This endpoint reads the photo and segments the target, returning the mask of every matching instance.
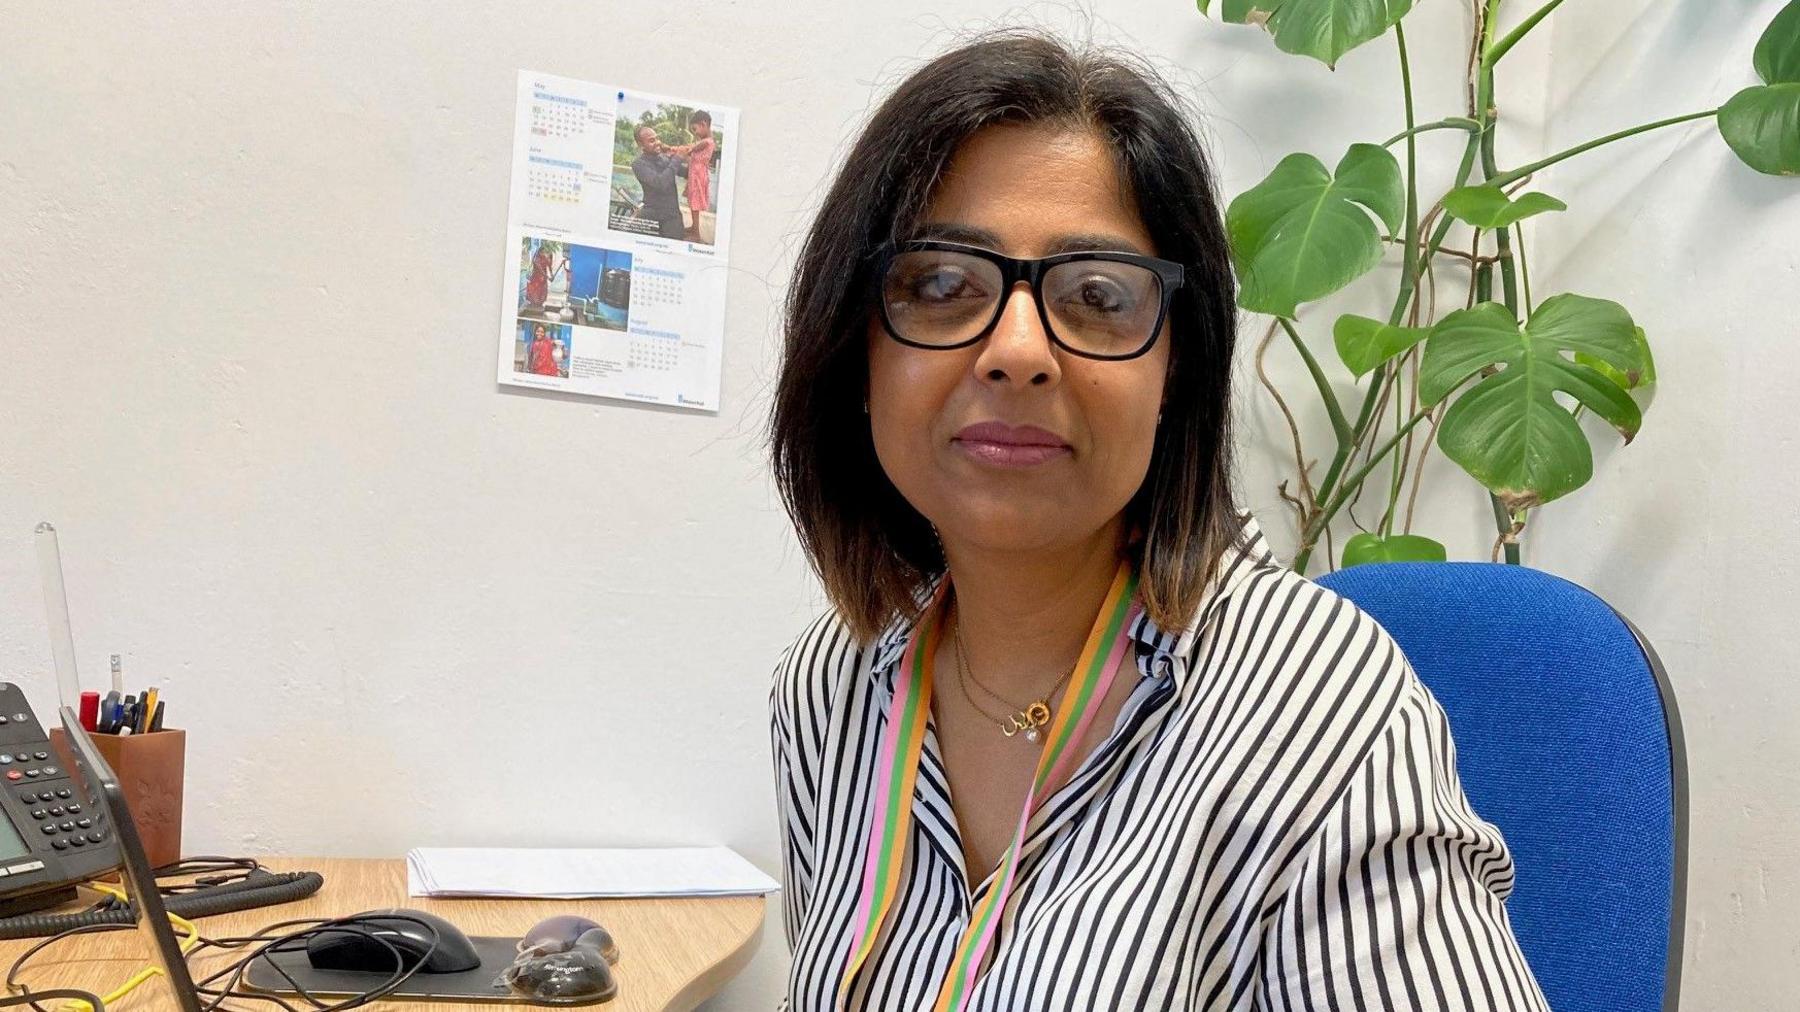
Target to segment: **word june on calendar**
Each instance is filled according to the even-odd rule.
[[[731,107],[525,71],[519,75],[501,301],[498,376],[500,383],[707,411],[719,409],[730,220],[733,207],[739,111]]]

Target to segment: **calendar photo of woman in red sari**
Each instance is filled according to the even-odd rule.
[[[566,378],[569,370],[570,344],[572,333],[569,326],[521,319],[517,323],[517,334],[514,356],[514,372],[540,376]]]

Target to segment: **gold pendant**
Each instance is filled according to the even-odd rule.
[[[1047,725],[1051,719],[1051,712],[1046,702],[1039,700],[1023,710],[1009,716],[1001,726],[1002,733],[1011,738],[1022,731],[1027,742],[1037,742],[1040,737],[1039,728]]]

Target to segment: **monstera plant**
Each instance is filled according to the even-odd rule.
[[[1321,542],[1331,555],[1330,524],[1348,508],[1360,530],[1344,544],[1340,563],[1446,559],[1445,545],[1410,530],[1425,459],[1433,445],[1488,491],[1497,531],[1493,554],[1515,564],[1530,512],[1582,487],[1593,475],[1593,451],[1579,417],[1591,412],[1629,442],[1638,431],[1656,381],[1649,343],[1625,307],[1601,297],[1565,292],[1534,300],[1524,244],[1524,221],[1567,208],[1554,196],[1524,189],[1540,169],[1625,138],[1689,120],[1712,118],[1726,144],[1751,170],[1776,175],[1800,175],[1800,0],[1788,3],[1761,34],[1750,68],[1760,80],[1719,106],[1622,130],[1515,167],[1502,168],[1495,149],[1495,68],[1562,0],[1545,1],[1501,35],[1502,0],[1475,0],[1466,115],[1417,124],[1403,21],[1413,0],[1197,0],[1200,12],[1265,29],[1280,50],[1334,65],[1345,52],[1393,32],[1405,126],[1381,143],[1353,143],[1332,168],[1305,152],[1288,155],[1262,181],[1229,203],[1227,223],[1242,308],[1273,318],[1257,350],[1257,374],[1284,414],[1293,443],[1296,474],[1278,490],[1295,512],[1301,536],[1294,567],[1303,573]],[[1263,369],[1269,346],[1284,332],[1305,366],[1331,425],[1334,448],[1324,472],[1315,477],[1290,406]],[[1399,287],[1386,320],[1346,314],[1328,321],[1303,318],[1302,307],[1348,287],[1383,262],[1394,245],[1401,251]],[[1420,135],[1441,129],[1467,134],[1453,185],[1421,213],[1416,171]],[[1353,409],[1341,401],[1315,345],[1327,323],[1337,358],[1357,381],[1362,399]],[[1467,267],[1465,306],[1437,318],[1435,306],[1442,260],[1455,260]],[[1353,510],[1364,498],[1375,499],[1382,512],[1365,523]],[[1449,248],[1445,242],[1457,222],[1467,227],[1468,248]],[[1392,149],[1404,145],[1404,168]]]

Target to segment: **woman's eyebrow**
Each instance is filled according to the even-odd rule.
[[[1052,240],[1045,252],[1049,255],[1059,253],[1097,251],[1124,252],[1143,254],[1147,252],[1138,243],[1120,236],[1106,233],[1082,233],[1062,236]]]
[[[926,222],[917,228],[913,237],[917,240],[928,240],[958,242],[1000,251],[1000,240],[996,233],[976,226],[947,222]]]
[[[913,239],[958,242],[1003,252],[1007,252],[999,236],[990,230],[981,227],[951,222],[930,222],[920,225],[914,232]],[[1147,252],[1137,243],[1118,235],[1106,233],[1073,233],[1056,237],[1050,241],[1043,251],[1043,256],[1071,252],[1103,251],[1126,252],[1142,254]]]

